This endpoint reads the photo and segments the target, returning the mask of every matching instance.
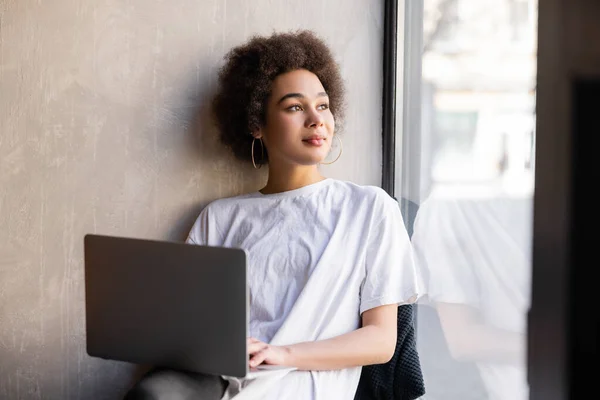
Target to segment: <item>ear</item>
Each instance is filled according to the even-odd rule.
[[[263,137],[263,135],[262,128],[259,128],[259,129],[252,131],[251,134],[255,139],[262,139]]]

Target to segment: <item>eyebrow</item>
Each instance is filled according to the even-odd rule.
[[[285,95],[276,103],[279,104],[285,100],[289,98],[298,98],[302,99],[306,97],[302,94],[300,93],[289,93]],[[317,95],[317,97],[328,97],[327,93],[325,92],[319,92]]]

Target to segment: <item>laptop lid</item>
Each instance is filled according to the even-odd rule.
[[[87,353],[93,357],[166,367],[210,374],[243,377],[248,373],[247,339],[248,316],[247,255],[243,249],[200,246],[171,242],[88,234],[84,238]]]

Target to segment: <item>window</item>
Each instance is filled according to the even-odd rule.
[[[412,228],[416,259],[422,272],[427,295],[418,307],[417,336],[427,387],[426,399],[528,399],[526,372],[526,319],[530,301],[531,239],[535,157],[535,111],[537,4],[536,0],[405,0],[398,3],[395,127],[393,157],[383,158],[396,163],[383,166],[385,171],[394,170],[393,179],[383,180],[395,197],[418,205]]]

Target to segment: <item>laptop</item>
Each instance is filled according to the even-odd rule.
[[[247,284],[247,253],[242,249],[190,245],[183,243],[88,234],[84,237],[86,324],[86,345],[88,355],[99,358],[159,366],[208,374],[238,377],[249,377],[247,342],[249,304]]]

